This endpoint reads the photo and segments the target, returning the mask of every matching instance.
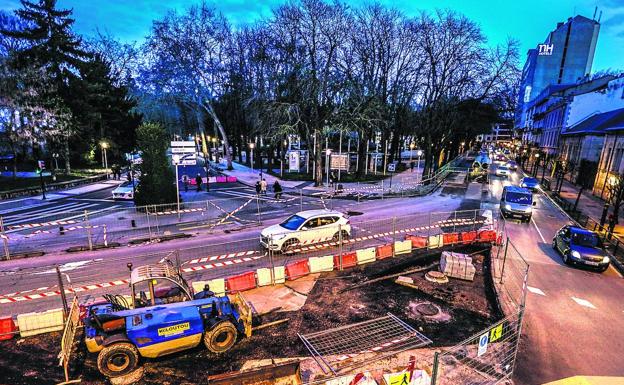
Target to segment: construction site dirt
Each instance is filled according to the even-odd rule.
[[[372,319],[392,313],[432,340],[434,348],[455,344],[490,325],[500,318],[487,269],[489,251],[476,245],[455,248],[457,252],[472,253],[476,272],[473,282],[450,278],[449,283],[435,283],[425,280],[425,271],[404,275],[414,280],[409,287],[397,284],[395,280],[400,273],[436,263],[440,256],[440,250],[423,252],[410,256],[390,258],[348,270],[328,272],[320,275],[309,293],[303,307],[296,311],[283,312],[275,311],[261,317],[255,322],[265,323],[288,318],[286,323],[256,331],[251,338],[242,340],[227,353],[217,356],[209,353],[201,347],[153,360],[144,360],[145,372],[140,384],[205,384],[209,375],[239,370],[249,360],[275,359],[310,355],[297,335],[320,331]],[[58,366],[58,353],[61,333],[51,333],[24,339],[15,339],[0,342],[0,384],[12,385],[51,384],[63,381],[62,368]],[[76,349],[70,369],[72,378],[80,377],[83,384],[106,384],[97,368],[95,355],[88,355],[81,340]]]

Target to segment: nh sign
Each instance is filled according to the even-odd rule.
[[[171,150],[172,154],[194,154],[196,151],[195,141],[171,141]]]
[[[538,46],[538,55],[542,56],[544,55],[548,56],[552,55],[554,46],[553,44],[541,44],[539,45]]]

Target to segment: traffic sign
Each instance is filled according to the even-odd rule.
[[[501,324],[495,327],[490,330],[489,338],[489,342],[494,342],[498,340],[502,337],[503,331],[503,324]]]
[[[180,156],[181,155],[177,154],[172,155],[172,164],[175,165],[180,165],[184,166],[189,165],[195,165],[197,164],[197,160],[196,155],[194,152],[193,154],[189,154]]]
[[[38,160],[38,166],[39,170],[45,170],[45,161],[42,160]]]
[[[331,154],[330,159],[330,165],[331,169],[336,170],[348,171],[349,167],[349,163],[348,156],[347,154]]]
[[[196,146],[194,141],[171,141],[171,150],[172,154],[191,154],[196,153]]]
[[[479,357],[486,353],[487,351],[489,339],[489,332],[480,336],[479,341],[477,356],[478,357]]]

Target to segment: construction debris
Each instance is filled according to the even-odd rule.
[[[444,273],[437,271],[432,271],[434,270],[427,272],[425,275],[425,279],[428,281],[435,283],[441,283],[439,284],[447,283],[449,282],[448,278]]]
[[[472,262],[472,258],[467,254],[444,251],[443,250],[440,261],[440,271],[444,273],[446,276],[470,281],[473,281],[476,270]]]

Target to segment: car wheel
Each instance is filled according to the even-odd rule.
[[[606,271],[609,267],[609,265],[602,267],[597,270],[600,273],[602,273]]]
[[[570,261],[569,259],[568,252],[564,252],[562,255],[562,257],[564,264],[569,265]]]
[[[332,242],[336,243],[340,241],[340,238],[342,234],[342,240],[343,242],[349,238],[349,233],[345,230],[340,231],[342,232],[336,232],[332,238]]]
[[[204,344],[208,350],[214,353],[223,353],[230,349],[236,342],[238,334],[235,326],[230,321],[225,321],[219,323],[211,329],[205,332],[203,339]]]
[[[98,354],[97,363],[99,371],[104,375],[108,377],[116,377],[128,374],[135,370],[138,365],[139,359],[139,355],[135,346],[129,343],[121,342],[104,347]]]
[[[556,238],[553,238],[552,243],[552,248],[555,250],[557,250]]]
[[[299,243],[298,239],[293,238],[287,240],[282,244],[281,251],[283,253],[287,252],[290,249],[299,244]]]

